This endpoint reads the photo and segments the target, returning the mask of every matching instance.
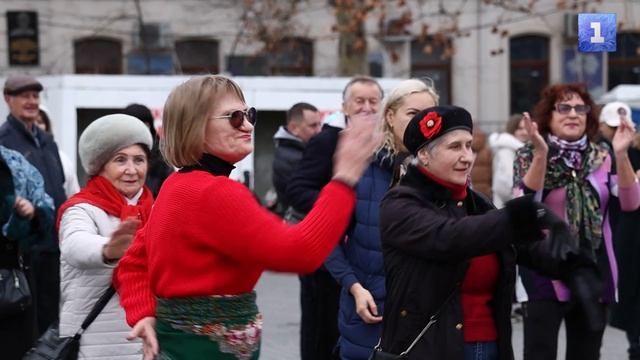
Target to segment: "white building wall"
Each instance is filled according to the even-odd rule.
[[[469,31],[469,37],[454,38],[455,50],[452,60],[452,77],[451,82],[452,102],[468,108],[479,122],[505,121],[509,114],[510,95],[509,84],[509,39],[491,33],[491,25],[501,18],[500,30],[507,30],[510,36],[526,34],[542,34],[550,37],[550,79],[551,83],[562,81],[564,11],[556,9],[557,0],[541,0],[536,3],[536,9],[544,16],[533,16],[519,12],[506,12],[501,8],[482,5],[483,1],[452,0],[443,2],[447,9],[456,9],[462,4],[459,26],[464,31]],[[41,57],[41,67],[8,67],[8,56],[0,56],[0,72],[4,74],[15,72],[26,72],[38,75],[73,74],[73,41],[86,36],[107,36],[121,39],[125,56],[134,46],[133,39],[138,19],[134,0],[2,0],[0,4],[0,15],[8,10],[36,10],[39,14]],[[225,70],[226,57],[234,47],[237,55],[249,55],[260,49],[260,44],[241,41],[235,44],[240,27],[241,2],[228,0],[207,1],[195,0],[172,1],[168,0],[141,0],[144,22],[164,22],[169,24],[171,41],[192,36],[210,36],[219,40],[220,69]],[[334,9],[328,6],[328,1],[299,1],[298,15],[294,17],[290,32],[313,40],[314,48],[313,75],[320,77],[332,77],[338,73],[338,35],[331,30],[335,20]],[[410,48],[408,42],[394,45],[399,58],[397,62],[392,62],[388,51],[372,34],[368,39],[369,52],[382,52],[384,77],[407,78],[410,72]],[[594,8],[601,12],[615,12],[626,29],[639,29],[640,23],[640,2],[609,0],[588,6],[588,10]],[[410,32],[419,34],[423,18],[435,29],[448,21],[436,15],[438,1],[409,0],[414,22]],[[366,27],[369,34],[377,33],[377,12],[370,14]],[[6,38],[6,17],[0,16],[0,38]],[[398,15],[400,9],[388,5],[388,18]],[[7,54],[7,41],[0,41],[0,53]],[[491,57],[491,51],[502,48],[504,53]],[[126,58],[123,58],[123,68],[126,73]],[[396,1],[387,1],[393,6]]]

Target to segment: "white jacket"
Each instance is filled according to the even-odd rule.
[[[59,233],[61,253],[61,273],[60,332],[61,336],[69,336],[75,333],[98,299],[111,283],[114,266],[103,263],[102,256],[102,248],[120,222],[119,218],[110,215],[97,207],[85,203],[75,205],[67,209],[62,216]],[[142,348],[140,342],[128,342],[126,337],[130,329],[125,320],[125,314],[119,303],[119,298],[116,293],[103,310],[82,336],[79,359],[88,359],[141,360]]]
[[[74,164],[66,154],[59,149],[59,155],[61,162],[65,179],[63,186],[65,193],[68,198],[80,191],[80,187],[76,173],[76,169]]]
[[[492,183],[493,203],[498,208],[502,208],[505,202],[513,198],[513,171],[515,159],[515,154],[516,150],[525,144],[509,133],[494,133],[489,136],[489,144],[493,153],[493,161],[492,166],[493,172]]]

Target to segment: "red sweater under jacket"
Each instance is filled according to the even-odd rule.
[[[490,303],[494,296],[497,284],[500,268],[499,260],[496,253],[472,258],[461,289],[461,300],[463,309],[464,337],[464,342],[484,342],[497,340],[497,331],[492,309]],[[453,184],[439,178],[422,167],[417,167],[426,177],[450,190],[454,200],[464,200],[467,196],[466,185]]]
[[[215,176],[205,171],[197,170],[184,173],[174,173],[164,183],[146,226],[137,233],[133,243],[119,263],[115,281],[129,325],[133,326],[142,318],[155,315],[156,297],[167,298],[247,293],[251,291],[265,269],[298,273],[311,272],[318,268],[343,236],[355,205],[355,193],[349,186],[337,181],[331,181],[321,192],[313,208],[301,223],[293,226],[285,224],[280,218],[262,208],[245,186],[224,176]]]
[[[497,284],[500,266],[497,254],[490,254],[488,255],[475,257],[471,259],[471,263],[464,280],[461,291],[462,295],[463,317],[464,329],[463,333],[465,342],[476,342],[497,341],[497,331],[494,319],[493,312],[490,302],[494,296]]]

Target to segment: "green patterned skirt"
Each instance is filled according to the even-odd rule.
[[[174,360],[194,360],[198,359],[225,360],[251,360],[258,359],[259,355],[262,324],[262,317],[257,308],[255,292],[233,296],[213,296],[165,299],[159,298],[156,311],[157,321],[156,328],[160,349],[159,359]]]

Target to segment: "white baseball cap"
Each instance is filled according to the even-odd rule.
[[[607,125],[611,127],[618,127],[620,124],[620,116],[626,116],[631,122],[631,111],[630,107],[626,103],[620,102],[612,102],[605,105],[601,110],[599,120],[601,124],[603,122]]]

